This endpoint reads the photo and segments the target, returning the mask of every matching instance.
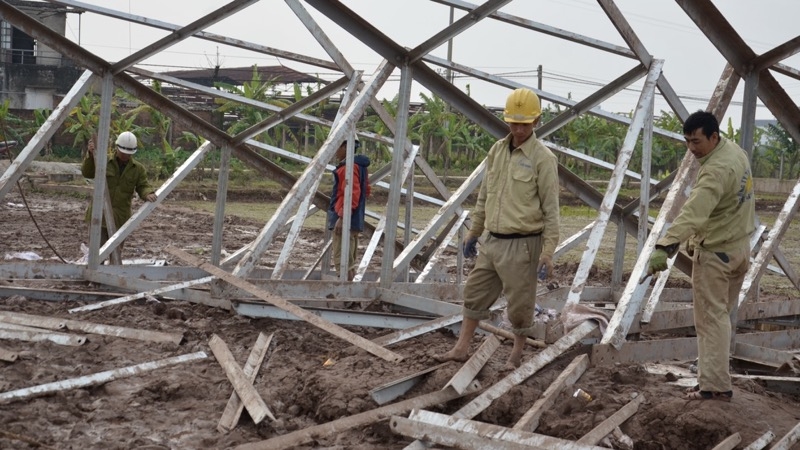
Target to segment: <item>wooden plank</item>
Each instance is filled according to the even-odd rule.
[[[178,364],[206,358],[207,354],[201,351],[169,358],[102,372],[77,378],[71,379],[5,392],[0,395],[0,403],[31,398],[40,395],[48,394],[60,391],[104,384],[108,382],[141,374],[150,371]]]
[[[270,417],[273,421],[276,420],[252,384],[248,380],[241,368],[237,365],[233,356],[229,349],[223,340],[214,333],[208,344],[216,358],[224,370],[226,375],[256,425],[266,417]]]
[[[770,450],[790,450],[794,444],[800,441],[800,423],[799,423],[794,427],[783,437],[770,448]]]
[[[565,387],[573,385],[589,367],[589,357],[585,353],[575,358],[550,385],[540,398],[534,404],[517,422],[513,427],[514,430],[533,432],[538,426],[542,414],[554,404],[557,397]]]
[[[775,434],[769,429],[767,432],[751,443],[751,444],[744,448],[744,450],[761,450],[765,448],[768,444],[774,440]]]
[[[257,340],[253,347],[244,367],[243,372],[247,380],[250,384],[254,384],[258,371],[262,364],[274,334],[270,334],[268,337],[263,333],[259,333]],[[226,433],[234,429],[240,418],[244,405],[234,389],[227,403],[224,411],[220,419],[217,428],[219,432]]]
[[[711,450],[732,450],[742,441],[740,434],[737,432],[725,439]]]
[[[390,362],[398,362],[402,360],[402,356],[391,351],[360,336],[319,317],[279,297],[273,295],[267,291],[208,263],[203,262],[198,258],[182,250],[169,246],[165,250],[180,259],[209,273],[239,288],[247,291],[259,298],[275,306],[296,316],[301,319]]]
[[[451,387],[460,394],[463,394],[473,381],[488,360],[494,353],[500,345],[500,341],[493,335],[489,335],[483,342],[480,347],[458,371],[453,376],[446,385]]]
[[[289,433],[263,441],[250,443],[236,447],[235,450],[282,450],[295,447],[312,442],[317,439],[339,434],[351,429],[375,423],[396,415],[406,414],[413,409],[426,408],[436,405],[440,405],[454,399],[461,397],[453,388],[447,388],[430,393],[336,420]],[[477,383],[465,394],[469,394],[480,388]]]
[[[0,347],[0,360],[8,362],[13,362],[17,360],[18,358],[18,353],[4,348]]]
[[[0,339],[19,340],[31,342],[42,342],[47,341],[66,346],[79,346],[84,344],[86,340],[86,337],[81,335],[70,335],[62,333],[48,332],[40,332],[16,330],[6,330],[0,329]]]
[[[640,394],[619,410],[598,425],[577,441],[578,443],[595,445],[607,435],[638,411],[638,407],[644,400],[644,395]]]
[[[183,339],[183,333],[172,333],[144,330],[100,324],[83,321],[42,316],[6,311],[0,311],[0,321],[49,329],[61,329],[66,328],[73,331],[81,331],[86,333],[111,336],[144,341],[171,343],[179,345]]]
[[[443,414],[422,410],[415,410],[409,415],[408,420],[440,427],[445,430],[456,432],[461,436],[461,441],[470,441],[474,436],[479,436],[496,439],[497,447],[479,447],[483,448],[505,448],[507,444],[525,445],[521,448],[572,450],[598,450],[602,448],[593,445],[581,444],[574,441],[528,432],[512,429],[488,423],[454,417]],[[455,445],[459,448],[473,448],[471,447],[462,447],[460,443]],[[392,421],[396,420],[393,416]]]
[[[596,329],[598,325],[594,320],[588,320],[576,327],[552,345],[546,348],[527,361],[500,381],[486,390],[457,412],[455,417],[471,419],[491,405],[493,401],[506,393],[514,387],[527,379],[543,367],[551,362]]]

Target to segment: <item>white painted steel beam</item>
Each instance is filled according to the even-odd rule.
[[[100,257],[101,241],[101,231],[105,206],[105,195],[107,187],[106,178],[108,158],[108,146],[110,134],[112,100],[114,89],[114,82],[113,77],[109,72],[102,76],[101,87],[101,104],[98,125],[97,136],[94,154],[95,169],[94,174],[94,186],[92,198],[92,209],[90,217],[88,267],[93,270],[97,268],[105,258]],[[108,247],[108,242],[104,245]],[[110,248],[106,258],[110,252]]]
[[[27,168],[39,153],[44,144],[51,139],[74,107],[80,100],[94,81],[93,73],[86,70],[52,112],[45,122],[30,139],[26,145],[0,177],[0,202],[24,173]]]
[[[216,278],[211,276],[195,280],[183,282],[172,285],[146,291],[102,302],[94,303],[70,309],[67,312],[72,313],[90,311],[110,306],[127,303],[139,299],[143,298],[149,295],[152,296],[185,288],[201,284],[209,283]]]
[[[606,230],[616,198],[622,185],[623,176],[637,143],[639,135],[644,125],[645,120],[651,120],[653,116],[648,116],[649,107],[655,94],[655,85],[660,76],[663,65],[663,60],[654,60],[647,77],[634,113],[631,126],[627,133],[620,150],[615,169],[613,173],[600,208],[598,217],[588,239],[587,248],[583,255],[573,280],[572,287],[567,299],[567,305],[578,303],[588,277],[589,271],[594,262],[602,239]]]
[[[461,228],[468,215],[468,211],[464,211],[460,215],[458,219],[444,238],[441,245],[437,247],[431,258],[429,260],[426,265],[417,277],[414,283],[423,283],[437,264],[450,243]]]
[[[101,385],[116,380],[142,374],[154,370],[178,364],[195,361],[207,358],[207,353],[197,352],[122,368],[105,371],[86,376],[5,392],[0,394],[0,403],[4,403],[72,389]]]

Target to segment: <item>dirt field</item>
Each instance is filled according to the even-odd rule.
[[[87,343],[76,347],[8,340],[0,341],[2,347],[19,353],[19,359],[12,363],[0,362],[0,393],[203,350],[210,356],[204,360],[178,365],[90,388],[67,390],[58,394],[0,405],[0,448],[117,449],[161,449],[228,448],[273,437],[377,408],[368,390],[437,364],[429,354],[449,349],[455,338],[448,332],[431,333],[388,347],[406,358],[400,363],[390,363],[363,351],[353,351],[348,343],[304,322],[246,318],[218,309],[182,302],[138,302],[75,315],[66,311],[80,303],[36,301],[18,297],[0,298],[0,309],[158,331],[183,333],[183,344],[159,344],[90,334]],[[710,449],[737,431],[742,437],[741,449],[770,429],[780,438],[800,421],[800,397],[774,393],[753,382],[737,382],[732,403],[683,400],[682,391],[663,376],[648,374],[641,365],[607,368],[590,368],[544,415],[536,432],[575,441],[628,402],[634,393],[646,396],[638,412],[620,428],[634,440],[636,450]],[[259,332],[275,334],[255,387],[277,418],[255,425],[245,411],[238,426],[228,434],[217,432],[217,422],[233,389],[207,345],[215,333],[227,343],[239,364],[243,366]],[[162,251],[168,244],[184,248],[210,247],[213,216],[191,210],[169,200],[126,241],[125,258],[164,258],[177,265],[181,264]],[[86,238],[82,220],[86,199],[30,193],[27,198],[40,227],[65,260],[80,258],[79,243]],[[574,357],[589,350],[578,346],[493,403],[475,419],[511,427],[540,396]],[[0,204],[0,255],[31,250],[46,258],[54,256],[39,235],[17,193],[12,193]],[[324,437],[300,448],[359,449],[401,449],[412,440],[392,433],[386,420],[376,424]],[[253,238],[262,224],[249,220],[230,218],[226,224],[225,249],[236,249]],[[400,400],[439,390],[460,366],[451,362],[419,384]],[[483,387],[491,386],[506,374],[500,371],[511,347],[505,342],[477,377]],[[300,268],[315,257],[322,234],[305,233],[297,261]],[[38,281],[36,286],[57,289],[100,289],[85,282]],[[433,407],[433,411],[451,414],[469,401],[470,396]],[[370,339],[386,334],[386,330],[350,327],[351,331]],[[577,387],[593,395],[588,405],[570,396]],[[566,262],[559,269],[562,286],[571,282]],[[0,280],[21,287],[26,281]],[[525,360],[539,351],[529,347]],[[474,338],[473,351],[480,345],[480,337]],[[335,364],[322,366],[331,357]]]

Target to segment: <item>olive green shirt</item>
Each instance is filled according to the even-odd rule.
[[[737,248],[750,237],[755,228],[755,215],[753,181],[748,156],[737,144],[720,136],[720,143],[707,155],[698,159],[701,165],[697,180],[685,204],[665,235],[657,242],[661,247],[681,243],[692,237],[696,244],[710,251],[727,251]]]
[[[118,159],[114,156],[108,160],[106,171],[106,181],[112,205],[115,225],[119,229],[131,216],[131,207],[133,194],[135,193],[144,201],[147,195],[154,192],[148,181],[145,166],[131,157],[121,172]],[[81,170],[83,176],[90,179],[95,178],[95,160],[89,153],[82,163]],[[86,222],[91,221],[91,204],[85,215]],[[103,227],[106,228],[105,219],[103,219]]]
[[[475,208],[472,212],[473,225],[469,233],[471,237],[478,237],[486,230],[496,233],[507,234],[527,234],[542,233],[543,243],[542,255],[552,257],[559,240],[559,189],[557,157],[539,141],[534,134],[519,147],[511,149],[512,136],[509,135],[495,143],[488,152],[485,178],[482,182]]]

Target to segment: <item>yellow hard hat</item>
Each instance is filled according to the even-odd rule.
[[[509,95],[506,102],[506,106],[504,112],[504,120],[508,123],[533,123],[541,114],[541,107],[539,98],[532,90],[525,88],[518,88]]]

